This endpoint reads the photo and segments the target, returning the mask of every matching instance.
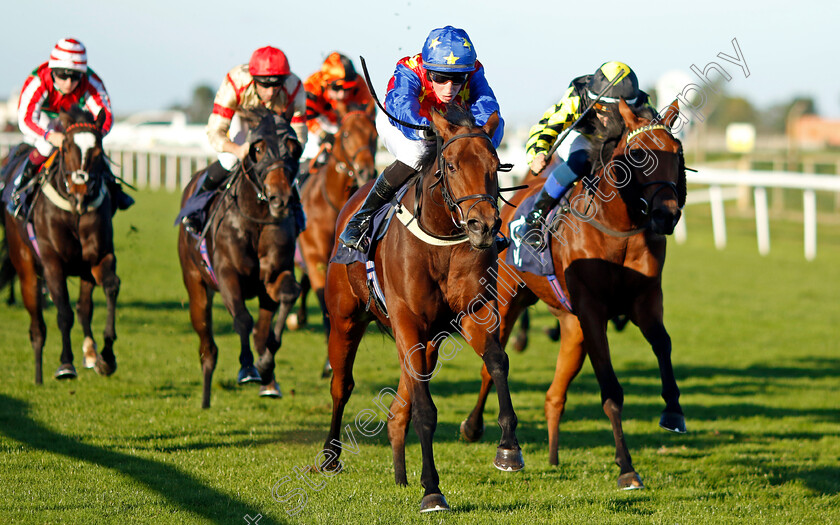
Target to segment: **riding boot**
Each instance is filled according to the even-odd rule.
[[[339,242],[352,249],[366,253],[369,246],[367,236],[372,216],[378,209],[387,203],[393,198],[397,191],[416,171],[400,161],[396,161],[390,165],[379,175],[361,207],[350,220],[339,238]],[[390,181],[395,182],[394,186]]]
[[[25,189],[38,171],[40,164],[33,163],[29,158],[25,158],[22,162],[22,166],[18,168],[18,175],[12,179],[13,187],[7,209],[12,216],[16,216],[21,207],[21,200]]]
[[[202,193],[214,191],[226,180],[230,172],[223,167],[220,162],[217,161],[210,164],[206,170],[206,174],[200,187],[194,192],[193,197]],[[200,235],[203,226],[202,221],[203,209],[195,212],[183,218],[182,223],[187,231],[197,236]]]
[[[106,185],[113,202],[115,209],[121,210],[125,210],[131,207],[136,201],[124,191],[122,186],[113,174],[109,167],[105,174],[105,179]]]
[[[554,198],[543,187],[535,200],[533,210],[529,212],[525,219],[525,223],[517,230],[516,235],[522,242],[535,249],[540,249],[543,245],[543,236],[534,234],[534,232],[540,232],[546,217],[550,211],[559,202],[560,197]],[[564,188],[561,192],[561,197],[565,190]]]

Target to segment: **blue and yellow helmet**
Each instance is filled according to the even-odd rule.
[[[431,31],[424,44],[422,51],[424,69],[441,72],[470,72],[475,70],[476,54],[474,47],[467,34],[464,30],[450,26],[446,26]]]

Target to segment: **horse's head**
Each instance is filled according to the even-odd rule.
[[[619,104],[619,111],[625,123],[627,132],[617,146],[614,158],[622,168],[610,170],[613,177],[619,176],[627,180],[614,180],[618,188],[627,186],[641,205],[640,212],[649,219],[651,229],[654,233],[667,235],[672,233],[681,215],[681,208],[685,204],[686,190],[685,169],[682,146],[679,140],[672,135],[670,129],[679,114],[679,108],[676,100],[667,108],[663,117],[650,119],[637,116],[622,99]]]
[[[258,198],[267,202],[270,215],[277,220],[287,216],[292,195],[293,180],[297,173],[297,164],[303,150],[289,124],[274,113],[264,108],[258,108],[243,115],[243,119],[249,123],[248,141],[251,145],[249,153],[243,163],[243,167],[249,179],[256,186]]]
[[[350,186],[361,187],[376,176],[375,159],[378,135],[373,120],[373,106],[369,105],[367,110],[353,110],[345,114],[341,121],[341,124],[336,134],[332,154],[336,161],[336,170],[350,178]]]
[[[59,119],[63,127],[64,139],[60,149],[59,172],[69,200],[75,211],[80,214],[84,213],[89,205],[98,197],[102,188],[102,173],[106,168],[105,164],[106,160],[102,144],[102,128],[105,118],[105,113],[101,111],[95,121],[90,113],[74,106],[69,112],[60,112]]]
[[[499,113],[492,114],[484,126],[478,127],[469,111],[456,105],[449,106],[446,116],[432,111],[433,128],[442,141],[438,155],[438,180],[445,203],[454,214],[453,221],[467,233],[471,245],[478,249],[486,249],[492,246],[501,224],[497,202],[498,194],[498,182],[497,173],[500,167],[500,162],[490,139],[499,123]]]

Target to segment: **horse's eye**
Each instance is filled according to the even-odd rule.
[[[453,164],[448,162],[446,167],[448,171],[453,172],[455,171],[455,168]]]
[[[640,149],[633,149],[629,151],[629,155],[632,161],[637,164],[643,162],[648,154],[644,150]]]

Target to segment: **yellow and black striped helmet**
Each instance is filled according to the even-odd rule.
[[[620,98],[624,98],[629,105],[635,104],[640,94],[637,76],[629,66],[624,63],[612,60],[601,65],[592,76],[586,86],[587,95],[592,102],[604,89],[618,77],[618,81],[603,94],[600,100],[601,103],[617,103]]]

